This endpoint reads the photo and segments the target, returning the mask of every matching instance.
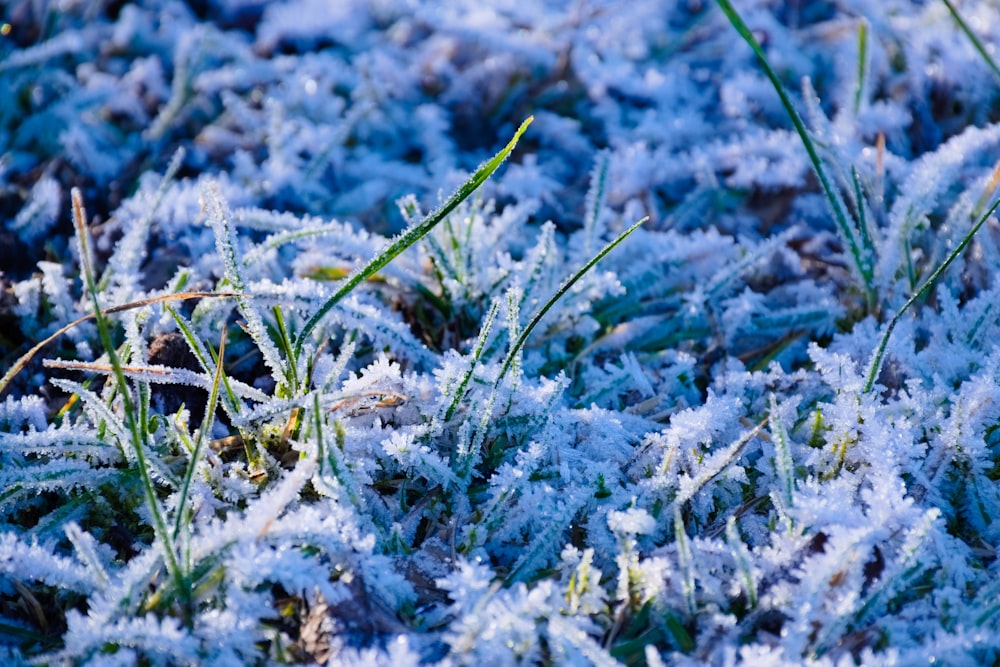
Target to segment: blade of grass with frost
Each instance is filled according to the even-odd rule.
[[[738,281],[746,271],[763,260],[770,255],[777,252],[786,242],[794,237],[796,232],[793,228],[766,239],[762,242],[751,248],[735,263],[725,265],[708,280],[703,290],[707,301],[711,301],[725,292],[731,286]]]
[[[75,521],[71,520],[65,525],[65,534],[73,546],[78,559],[82,562],[93,575],[98,585],[99,590],[105,589],[110,582],[108,575],[95,548],[95,541],[92,535],[85,533]]]
[[[1000,78],[1000,68],[990,55],[985,46],[972,30],[954,6],[950,0],[942,0],[953,18],[972,43],[975,49],[981,56],[989,67],[998,78]]]
[[[744,584],[749,608],[753,609],[757,607],[757,586],[751,565],[752,557],[746,545],[740,537],[736,524],[735,517],[731,516],[727,521],[725,533],[727,542],[730,548]]]
[[[776,91],[785,110],[804,146],[819,181],[834,214],[835,221],[845,243],[847,243],[856,268],[864,284],[866,294],[874,292],[872,265],[872,257],[867,257],[858,243],[846,212],[823,167],[817,150],[799,114],[793,105],[778,76],[771,66],[762,48],[742,18],[729,0],[716,0],[720,7],[737,32],[749,45],[757,57]],[[873,294],[869,299],[874,300]]]
[[[471,277],[474,273],[475,265],[473,262],[473,255],[469,249],[472,248],[472,239],[477,213],[481,216],[484,215],[485,208],[480,195],[478,195],[470,207],[470,211],[465,228],[465,236],[463,241],[459,243],[458,252],[458,257],[462,260],[463,278],[466,283],[469,283]]]
[[[459,385],[445,414],[444,421],[450,421],[458,405],[466,394],[468,385],[472,378],[481,356],[493,324],[499,309],[499,299],[494,298],[481,327],[479,335],[471,355],[469,368],[465,373]]]
[[[687,609],[688,615],[693,615],[696,609],[695,590],[695,571],[691,549],[681,511],[680,505],[674,504],[674,534],[677,551],[678,567],[681,573],[681,585]]]
[[[610,161],[609,153],[604,149],[598,156],[591,174],[591,181],[585,199],[585,207],[586,217],[584,221],[584,253],[588,256],[592,253],[601,234],[598,226],[600,215],[606,199],[607,184]]]
[[[517,355],[523,347],[528,337],[552,307],[594,266],[650,218],[644,217],[623,232],[589,260],[586,264],[562,284],[541,308],[534,315],[521,331],[506,357],[496,382],[498,386],[514,363]]]
[[[205,351],[204,347],[191,330],[190,325],[184,317],[171,307],[167,306],[166,310],[171,315],[188,344],[189,348],[196,357],[205,372],[214,375],[217,371],[212,371],[212,365],[209,361],[209,354]],[[223,373],[222,380],[226,394],[229,417],[234,417],[240,413],[241,405],[228,380],[228,376]],[[212,354],[212,363],[218,364],[218,357]]]
[[[288,231],[279,232],[269,236],[263,241],[255,246],[242,257],[242,266],[248,267],[260,261],[265,257],[268,251],[305,239],[321,237],[327,235],[333,236],[342,232],[342,224],[335,222]]]
[[[147,242],[154,215],[159,208],[168,189],[180,168],[186,153],[184,147],[179,147],[175,152],[151,201],[142,216],[135,224],[130,226],[123,237],[116,245],[115,251],[104,274],[98,284],[98,289],[101,290],[108,285],[112,276],[116,273],[126,276],[138,271],[143,257],[143,251]]]
[[[224,360],[226,337],[226,330],[223,328],[219,346],[218,356],[219,361],[216,366],[212,387],[202,423],[198,433],[182,485],[181,492],[177,505],[173,537],[177,540],[186,517],[186,507],[190,487],[204,443],[210,432],[215,416],[216,405],[219,398],[219,390],[223,374],[223,358]]]
[[[294,347],[295,357],[301,355],[304,343],[313,331],[334,306],[352,291],[362,282],[386,265],[407,248],[423,237],[480,187],[496,170],[510,154],[534,118],[529,116],[520,126],[506,146],[492,158],[481,165],[471,177],[442,205],[416,225],[411,227],[401,235],[388,247],[371,260],[363,267],[350,275],[339,288],[308,320],[299,335]]]
[[[976,202],[970,214],[970,219],[977,220],[989,201],[991,196],[1000,184],[1000,162],[998,162],[994,169],[988,182],[982,193]]]
[[[427,245],[429,251],[429,255],[433,269],[444,294],[446,295],[450,294],[446,277],[451,280],[457,283],[460,281],[457,273],[438,241],[432,236],[426,236],[424,241]]]
[[[510,368],[514,373],[515,381],[520,372],[520,359],[519,350],[514,347],[521,331],[520,326],[520,305],[525,300],[524,292],[515,286],[507,290],[505,295],[507,302],[507,310],[506,315],[508,331],[508,357],[511,361]]]
[[[461,449],[457,457],[459,466],[457,473],[462,478],[469,472],[469,463],[482,444],[489,423],[500,387],[505,377],[514,365],[519,354],[530,334],[556,302],[597,263],[648,220],[645,216],[610,242],[573,275],[563,283],[523,328],[509,349],[483,411],[483,415],[478,428],[470,437],[470,447]]]
[[[873,255],[875,251],[867,216],[864,205],[865,201],[859,175],[855,167],[852,166],[851,171],[852,182],[857,203],[858,213],[859,228],[861,239],[865,252],[869,253]]]
[[[978,607],[984,611],[975,617],[975,626],[980,627],[994,616],[1000,611],[1000,578],[994,578],[985,587],[978,589],[976,597],[983,602]]]
[[[977,341],[978,334],[989,315],[993,307],[992,303],[986,305],[981,315],[976,320],[966,335],[966,345],[971,347],[973,346],[978,347],[982,345],[982,341]]]
[[[100,306],[91,260],[91,253],[81,192],[78,188],[72,188],[71,195],[74,221],[80,249],[81,266],[85,283],[93,305],[95,318],[100,338],[114,370],[114,375],[118,392],[121,397],[124,415],[135,453],[137,466],[144,490],[147,505],[153,520],[154,531],[161,542],[167,567],[181,600],[185,625],[190,625],[192,608],[189,585],[177,559],[172,538],[160,507],[155,487],[146,458],[143,438],[141,434],[136,413],[116,349],[112,342],[108,323]]]
[[[858,224],[864,255],[869,258],[875,257],[875,249],[871,234],[867,215],[865,211],[865,202],[857,169],[852,165],[851,174],[857,208]],[[878,305],[875,290],[866,290],[868,312],[874,312]],[[869,263],[866,267],[865,280],[874,282],[874,267]]]
[[[863,95],[867,68],[868,25],[866,20],[862,18],[858,27],[858,57],[857,80],[853,104],[853,111],[856,116],[858,113]]]
[[[779,495],[783,506],[779,509],[786,514],[794,506],[794,468],[789,443],[787,430],[778,415],[778,406],[776,396],[772,393],[769,398],[770,408],[770,420],[772,440],[775,448],[775,470],[777,474],[779,485]],[[789,530],[793,527],[793,519],[788,517]]]
[[[237,298],[238,309],[246,321],[245,329],[262,356],[265,364],[270,370],[273,378],[280,388],[283,384],[292,393],[298,388],[290,382],[294,373],[288,368],[295,363],[295,359],[283,359],[277,346],[268,334],[263,318],[252,297],[246,296],[246,282],[242,274],[242,264],[237,260],[235,230],[231,222],[232,216],[216,182],[210,182],[203,188],[204,200],[209,222],[214,233],[217,252],[223,263],[225,279],[242,295]]]
[[[536,246],[530,253],[531,267],[528,277],[520,286],[518,298],[518,308],[528,302],[529,297],[533,297],[536,293],[535,289],[543,276],[549,260],[557,251],[555,239],[555,227],[551,223],[542,225]],[[516,338],[517,332],[509,331],[511,341]]]
[[[294,355],[293,344],[289,335],[281,309],[279,305],[275,305],[272,309],[278,331],[277,330],[279,344],[288,361],[289,378],[292,387],[298,387],[298,357]]]
[[[895,314],[889,322],[873,355],[862,392],[866,393],[872,390],[882,366],[885,351],[894,328],[907,310],[931,288],[957,257],[961,255],[978,231],[1000,206],[1000,199],[997,199],[981,218],[975,224],[958,245],[947,257],[944,261],[911,296]]]

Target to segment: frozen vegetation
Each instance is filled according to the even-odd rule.
[[[1000,659],[1000,228],[994,213],[1000,169],[1000,8],[995,0],[678,1],[352,0],[9,1],[0,6],[0,498],[0,664],[128,665],[317,663],[339,665],[704,665],[996,664]]]

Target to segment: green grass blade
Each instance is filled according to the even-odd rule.
[[[313,331],[334,306],[364,281],[381,269],[406,249],[424,236],[478,189],[496,170],[510,154],[534,118],[530,117],[523,122],[507,145],[491,159],[481,165],[471,177],[448,199],[436,210],[401,235],[388,247],[371,260],[363,267],[350,275],[339,288],[308,320],[299,335],[295,345],[295,359],[300,355],[304,344]]]
[[[795,108],[776,72],[772,68],[762,48],[742,18],[729,0],[716,0],[720,7],[737,32],[749,45],[757,57],[776,91],[785,110],[804,146],[826,197],[832,209],[837,227],[849,249],[857,271],[864,281],[863,268],[865,264],[862,250],[855,237],[854,229],[838,195],[824,169],[817,150],[802,119]],[[871,292],[875,287],[871,284],[865,284],[866,291]]]
[[[444,418],[446,422],[451,420],[459,404],[466,394],[468,386],[473,376],[484,349],[495,318],[499,309],[499,299],[494,299],[481,327],[480,332],[470,358],[470,365],[457,388],[450,404],[446,411]]]
[[[177,505],[174,529],[174,540],[178,539],[186,517],[186,508],[190,487],[204,443],[208,437],[215,419],[216,406],[219,399],[219,390],[222,383],[223,369],[223,361],[225,352],[226,331],[223,327],[219,348],[218,358],[209,399],[201,426],[198,433],[182,485],[180,498]]]
[[[147,459],[136,407],[132,399],[118,353],[112,341],[109,323],[100,306],[92,261],[92,252],[90,246],[82,195],[78,188],[73,188],[70,193],[75,227],[80,248],[81,267],[84,279],[94,310],[94,315],[100,338],[113,370],[117,391],[121,398],[125,420],[135,453],[138,472],[141,479],[156,535],[161,540],[167,567],[182,602],[185,624],[190,624],[191,609],[190,587],[178,560],[176,551],[159,502]]]
[[[853,104],[853,111],[856,116],[858,114],[863,96],[867,69],[868,22],[863,19],[859,22],[858,31],[858,56],[857,79]]]
[[[298,370],[298,356],[293,356],[293,345],[281,310],[280,305],[274,305],[272,309],[277,328],[279,347],[285,355],[288,361],[288,379],[289,386],[294,391],[299,389]],[[306,392],[306,387],[302,387],[301,390]]]
[[[881,368],[886,348],[893,330],[906,311],[932,287],[951,264],[965,249],[978,231],[1000,206],[1000,199],[997,199],[987,211],[983,214],[958,245],[947,257],[941,265],[934,271],[893,316],[884,332],[870,364],[863,391],[867,393],[873,388]]]
[[[196,357],[203,370],[207,373],[214,375],[216,371],[212,369],[219,359],[213,354],[209,354],[194,334],[187,320],[173,308],[165,305],[165,309],[171,316],[177,325],[180,332],[188,344],[189,348]],[[230,417],[237,415],[241,412],[241,403],[229,383],[227,376],[223,372],[222,380],[226,395],[225,406]]]
[[[695,567],[690,543],[687,534],[680,506],[674,504],[674,535],[677,551],[678,569],[680,570],[681,586],[688,614],[693,615],[697,609],[695,591],[696,584]]]
[[[976,50],[981,56],[996,76],[1000,79],[1000,68],[990,55],[985,46],[972,30],[954,6],[950,0],[942,0],[954,19],[961,29],[968,37]]]
[[[876,298],[876,293],[873,287],[874,283],[874,263],[876,254],[865,208],[865,201],[857,169],[852,166],[851,173],[857,209],[858,225],[863,254],[862,255],[864,262],[860,267],[863,279],[867,287],[866,291],[868,311],[873,313],[877,305]]]
[[[521,331],[508,353],[496,382],[498,386],[514,363],[517,355],[523,347],[530,334],[556,302],[595,265],[649,219],[644,217],[623,232],[595,255],[582,267],[561,285],[542,307],[537,311],[529,322]]]
[[[750,609],[756,608],[758,603],[758,595],[757,584],[751,564],[751,556],[748,548],[739,535],[735,517],[730,515],[726,525],[726,539],[737,566],[746,593],[748,605]]]

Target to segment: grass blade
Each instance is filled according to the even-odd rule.
[[[1000,68],[990,55],[985,46],[972,30],[954,6],[950,0],[942,0],[954,19],[961,29],[968,37],[976,50],[996,76],[1000,79]]]
[[[958,245],[947,257],[941,265],[932,273],[895,314],[888,324],[886,329],[872,357],[863,391],[865,393],[871,391],[879,374],[888,342],[893,330],[905,312],[932,287],[951,264],[965,249],[977,232],[1000,206],[1000,199],[997,199],[975,224]]]
[[[874,271],[873,260],[875,256],[875,248],[865,209],[865,201],[857,169],[852,166],[851,175],[856,203],[859,229],[865,262],[860,268],[866,285],[874,285]],[[866,292],[868,311],[873,313],[877,307],[876,294],[874,289],[868,289]]]
[[[863,18],[858,25],[858,55],[857,78],[855,93],[853,103],[853,112],[856,116],[859,111],[864,92],[867,67],[868,24]]]
[[[168,529],[157,495],[144,448],[144,440],[137,417],[137,409],[133,402],[117,351],[112,341],[110,329],[99,302],[92,262],[82,195],[78,188],[72,188],[71,197],[74,222],[80,248],[81,263],[84,280],[93,305],[95,319],[102,344],[113,368],[117,391],[121,398],[126,425],[135,451],[137,468],[141,479],[156,535],[161,542],[167,567],[182,603],[185,624],[190,624],[192,611],[189,585],[177,557],[172,537]]]
[[[274,305],[272,309],[277,328],[278,342],[281,350],[286,356],[288,364],[288,380],[290,388],[294,391],[299,388],[298,369],[298,356],[293,356],[293,350],[292,343],[281,309],[279,305]],[[303,386],[301,389],[304,392],[307,388]]]
[[[220,191],[217,183],[211,182],[204,186],[203,191],[206,214],[215,236],[217,253],[224,263],[224,279],[241,295],[236,298],[238,308],[245,320],[244,328],[262,356],[264,363],[270,370],[277,385],[289,384],[291,374],[288,369],[288,365],[295,365],[295,359],[283,359],[278,347],[269,335],[261,313],[252,297],[245,296],[247,282],[242,273],[242,264],[237,258],[237,237],[232,221],[232,214]]]
[[[774,87],[786,112],[803,144],[826,197],[832,209],[837,227],[849,249],[857,271],[862,279],[869,301],[874,299],[874,284],[868,279],[864,268],[870,261],[865,256],[855,237],[854,229],[838,195],[824,169],[817,150],[802,119],[795,108],[776,72],[772,68],[762,48],[742,18],[729,0],[716,0],[720,7],[737,32],[749,45],[761,63],[762,68]]]
[[[211,431],[212,424],[214,423],[216,406],[219,398],[219,391],[223,374],[223,361],[225,352],[226,334],[227,329],[223,328],[218,353],[218,360],[208,403],[202,423],[198,433],[182,485],[180,498],[177,505],[173,536],[175,540],[179,539],[181,529],[186,518],[186,508],[190,487],[204,443]]]
[[[480,333],[470,356],[470,364],[454,394],[451,402],[445,413],[444,421],[450,421],[461,401],[467,393],[467,388],[474,374],[483,352],[499,308],[499,299],[494,299],[480,329]]]
[[[308,320],[299,335],[295,345],[295,358],[300,355],[305,341],[331,309],[361,283],[385,266],[406,249],[424,236],[478,189],[496,170],[510,154],[534,117],[530,117],[523,122],[507,145],[489,160],[481,165],[471,177],[443,204],[419,223],[411,227],[401,235],[388,247],[371,260],[363,267],[350,275],[339,288]]]
[[[514,363],[516,358],[532,331],[537,326],[554,304],[595,265],[650,218],[644,217],[623,232],[595,255],[582,267],[568,279],[562,283],[556,291],[536,313],[520,332],[517,338],[510,348],[496,382],[498,386]]]

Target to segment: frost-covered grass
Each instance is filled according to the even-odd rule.
[[[755,0],[613,2],[222,0],[130,3],[15,0],[0,7],[0,386],[0,663],[124,665],[317,663],[341,665],[674,664],[989,664],[1000,661],[1000,285],[1000,225],[1000,9],[993,0],[778,2]]]

